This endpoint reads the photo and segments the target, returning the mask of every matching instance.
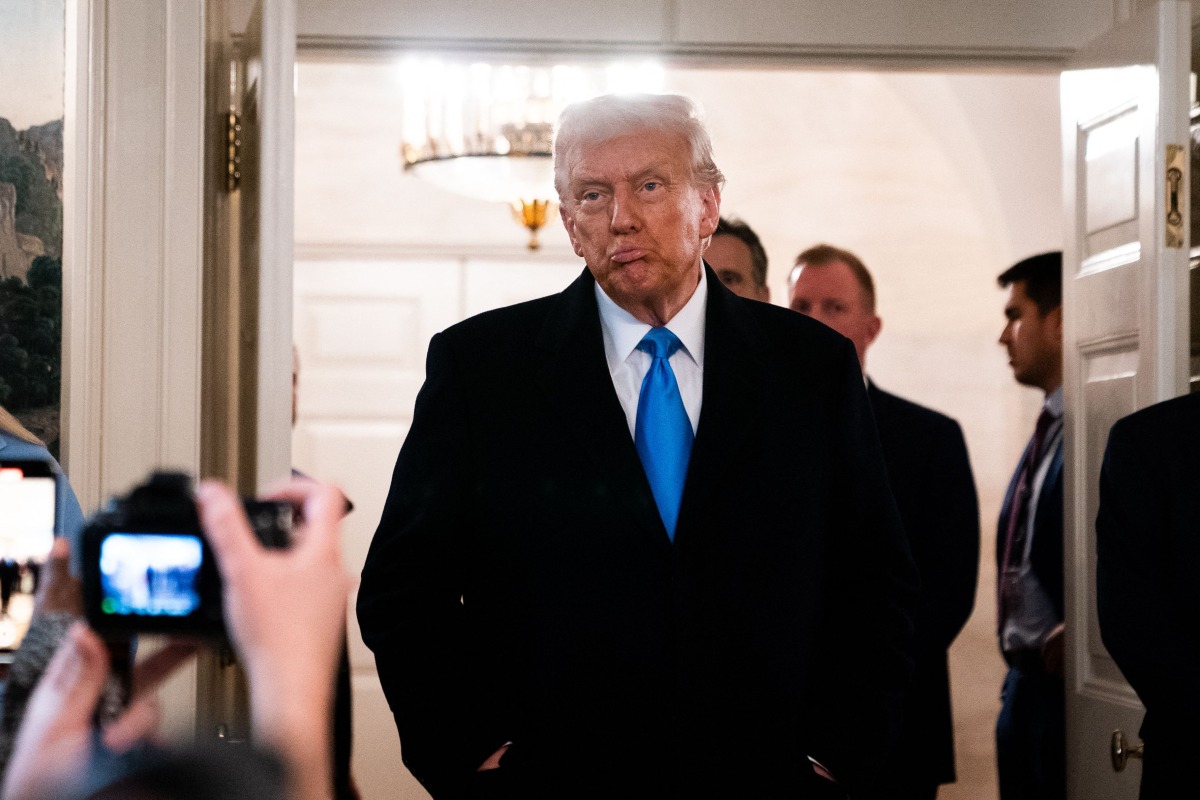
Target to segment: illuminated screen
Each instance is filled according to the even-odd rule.
[[[164,616],[180,617],[194,613],[200,606],[199,580],[203,556],[201,541],[197,535],[145,533],[111,533],[103,539],[100,552],[101,598],[100,607],[103,613],[115,615]]]

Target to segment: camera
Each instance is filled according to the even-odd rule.
[[[200,525],[190,477],[183,473],[157,472],[125,496],[112,499],[107,506],[90,519],[82,535],[84,608],[89,624],[100,633],[126,634],[139,633],[182,634],[218,638],[225,637],[221,581],[217,564]],[[252,528],[262,545],[272,548],[285,548],[290,540],[294,511],[288,503],[243,499],[243,504]]]

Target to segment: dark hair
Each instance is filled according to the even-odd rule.
[[[792,284],[797,274],[796,269],[808,266],[819,267],[839,262],[847,265],[862,289],[865,308],[871,313],[875,313],[876,299],[873,278],[863,262],[853,252],[827,244],[818,244],[803,251],[797,256],[792,275]]]
[[[1025,281],[1025,292],[1037,306],[1040,315],[1044,316],[1062,304],[1062,251],[1052,251],[1029,257],[1015,264],[999,275],[998,282],[1001,288],[1006,288],[1019,281]]]
[[[721,216],[712,237],[727,235],[739,240],[747,246],[751,254],[753,274],[756,286],[764,287],[767,281],[768,261],[766,252],[757,234],[744,222],[735,218],[727,219]]]

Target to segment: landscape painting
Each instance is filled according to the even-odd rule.
[[[65,50],[65,0],[5,0],[0,3],[0,404],[58,455],[60,423],[62,320],[63,134]]]

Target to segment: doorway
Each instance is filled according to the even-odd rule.
[[[956,418],[965,431],[980,499],[982,554],[975,612],[950,652],[959,783],[944,788],[938,797],[984,799],[996,797],[992,732],[1004,670],[994,633],[994,535],[999,505],[1042,398],[1015,385],[997,342],[1004,298],[994,276],[1023,256],[1063,246],[1058,75],[699,69],[666,69],[666,90],[689,94],[703,105],[726,182],[721,211],[751,224],[768,249],[772,302],[786,304],[786,277],[797,252],[820,241],[844,247],[860,255],[875,276],[884,329],[870,356],[869,373],[881,387]],[[395,62],[383,60],[304,59],[297,65],[296,130],[296,338],[301,360],[299,417],[292,446],[296,468],[341,484],[357,506],[346,527],[347,566],[357,574],[379,517],[393,465],[424,373],[424,352],[431,334],[477,311],[557,291],[583,268],[555,220],[542,232],[542,250],[532,255],[505,207],[453,196],[402,173],[399,156],[400,106]],[[351,644],[355,702],[355,775],[366,799],[425,797],[400,764],[394,725],[352,618]]]

